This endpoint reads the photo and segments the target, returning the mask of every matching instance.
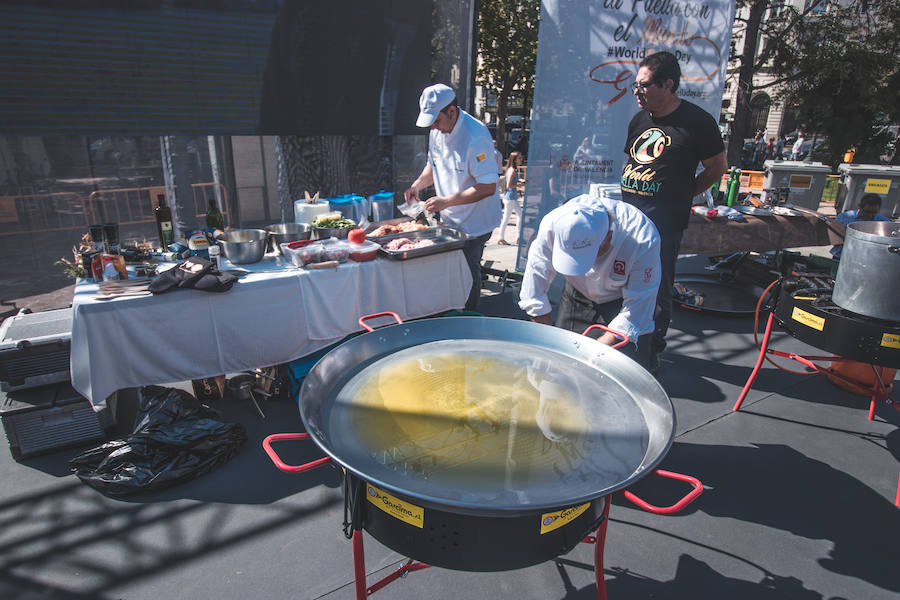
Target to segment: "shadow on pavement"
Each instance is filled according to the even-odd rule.
[[[818,558],[819,564],[829,571],[858,578],[892,592],[900,592],[900,580],[896,576],[896,562],[889,545],[900,537],[900,521],[897,517],[897,508],[858,479],[821,461],[810,458],[787,445],[773,444],[738,446],[677,443],[666,459],[666,468],[679,472],[703,471],[697,474],[708,489],[691,507],[711,516],[758,524],[786,531],[802,538],[828,540],[833,543],[829,555]],[[705,597],[733,597],[726,594]]]
[[[759,581],[750,581],[729,577],[718,572],[706,563],[686,554],[679,556],[675,577],[668,581],[658,581],[627,570],[614,568],[605,570],[607,595],[618,600],[682,600],[686,598],[710,598],[736,600],[820,600],[824,598],[822,594],[805,588],[803,582],[793,577],[782,577],[768,573]],[[597,594],[595,584],[578,589],[571,588],[566,576],[560,573],[568,592],[560,600],[596,600]]]

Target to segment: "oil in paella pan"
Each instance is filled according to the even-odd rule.
[[[567,477],[582,477],[584,470],[607,470],[610,452],[618,454],[618,448],[610,448],[603,433],[613,433],[621,447],[618,426],[629,421],[625,414],[630,404],[611,381],[598,381],[597,372],[580,365],[508,346],[498,352],[498,345],[481,341],[464,349],[449,342],[437,342],[399,352],[372,364],[355,376],[340,392],[334,410],[334,425],[350,428],[362,454],[388,469],[461,489],[495,487],[512,491],[546,483],[565,483]],[[646,447],[646,431],[634,434],[629,455],[641,458]]]

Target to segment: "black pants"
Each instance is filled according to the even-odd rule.
[[[623,300],[619,299],[601,304],[594,302],[582,294],[567,282],[562,293],[559,305],[556,326],[581,334],[590,326],[594,324],[607,325],[620,312]],[[648,369],[651,347],[651,339],[653,334],[648,333],[640,336],[637,341],[633,340],[618,350],[644,367]],[[598,337],[592,332],[591,337]]]
[[[475,310],[477,307],[482,287],[481,264],[483,254],[486,243],[491,238],[492,231],[477,237],[466,242],[462,249],[473,280],[472,285],[465,307],[466,310]]]
[[[675,264],[679,252],[683,231],[660,234],[661,240],[660,249],[661,271],[661,279],[656,301],[656,307],[654,313],[655,328],[651,344],[651,352],[656,353],[662,352],[666,346],[665,337],[671,320],[672,310],[672,291],[675,273]]]

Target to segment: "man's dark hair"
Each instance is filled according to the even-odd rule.
[[[458,101],[456,97],[454,97],[452,101],[445,107],[439,112],[446,114],[447,114],[449,107],[457,107],[458,110]]]
[[[863,195],[859,202],[859,208],[866,206],[876,207],[877,210],[881,207],[882,201],[881,197],[879,195],[872,193]]]
[[[653,83],[662,84],[665,80],[670,79],[673,81],[672,93],[678,89],[680,81],[681,73],[680,67],[674,54],[666,51],[661,51],[653,54],[641,61],[639,67],[647,67],[653,74]]]

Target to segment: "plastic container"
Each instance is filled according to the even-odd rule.
[[[348,242],[349,254],[349,259],[356,262],[363,262],[370,261],[376,258],[377,252],[381,246],[374,242],[367,240],[358,244]]]
[[[368,207],[366,199],[361,196],[351,195],[346,195],[327,199],[330,210],[340,212],[342,216],[358,224],[362,224],[367,219]]]
[[[283,255],[290,259],[294,266],[301,267],[314,262],[322,262],[323,258],[324,246],[321,242],[316,242],[306,240],[280,244]]]
[[[213,244],[209,246],[208,251],[209,259],[214,269],[218,269],[219,267],[220,249],[217,244]]]
[[[333,238],[329,238],[321,241],[323,248],[321,262],[332,261],[345,262],[348,260],[350,252],[350,244],[346,240]]]
[[[371,219],[373,222],[394,219],[394,196],[392,192],[386,192],[382,190],[377,193],[370,196],[369,201],[371,212]]]

